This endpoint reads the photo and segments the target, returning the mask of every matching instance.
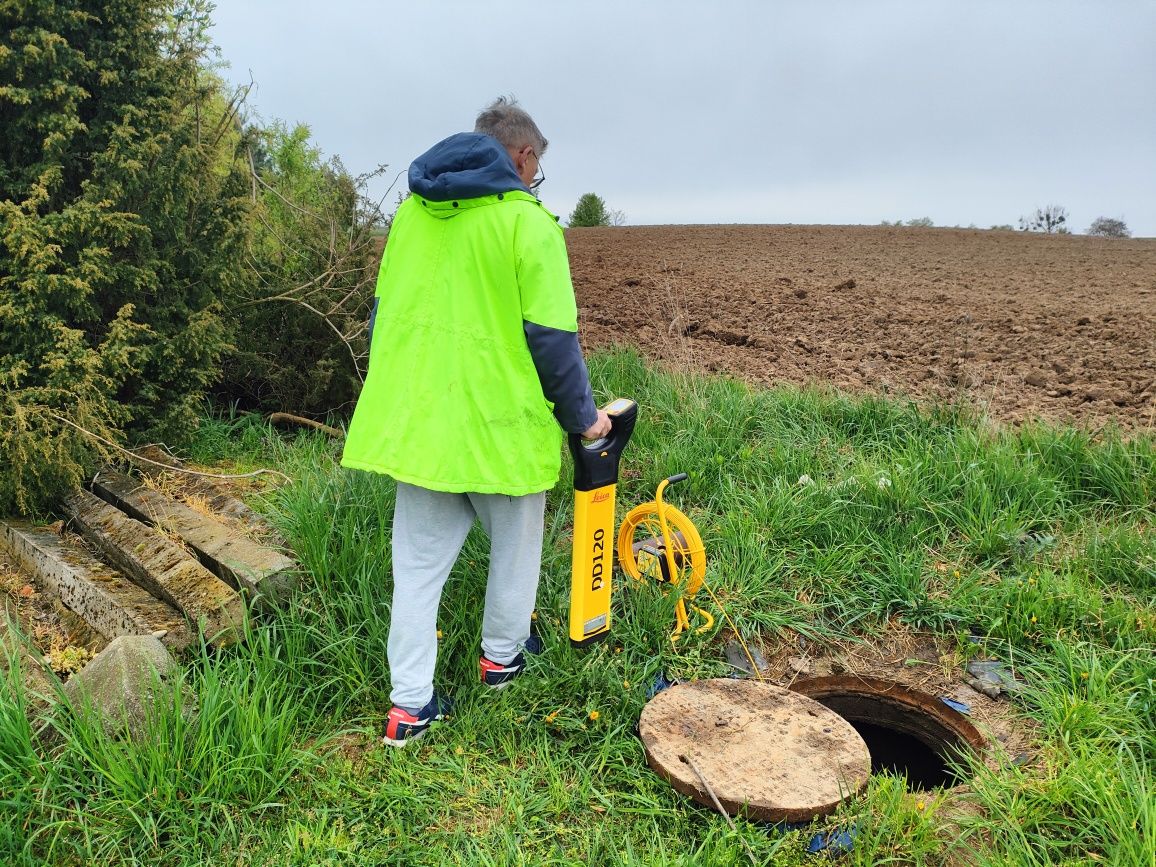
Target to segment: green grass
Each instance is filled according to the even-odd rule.
[[[808,390],[753,390],[732,381],[663,374],[626,352],[593,358],[591,372],[601,397],[633,395],[642,409],[619,489],[619,512],[651,497],[659,480],[681,470],[692,477],[669,495],[701,530],[710,558],[708,580],[745,636],[771,646],[803,634],[816,641],[871,636],[894,618],[961,642],[980,635],[986,652],[1010,660],[1029,686],[1018,703],[1041,727],[1039,761],[994,770],[978,766],[964,794],[907,793],[899,779],[880,777],[830,821],[790,832],[737,819],[737,833],[720,817],[677,794],[650,771],[633,729],[657,674],[693,678],[727,674],[718,630],[671,646],[672,602],[652,587],[618,587],[613,640],[585,653],[569,648],[563,625],[568,608],[571,498],[566,470],[549,500],[539,614],[548,649],[518,682],[495,696],[475,683],[487,545],[478,530],[469,538],[443,600],[438,682],[458,700],[454,719],[405,751],[386,751],[375,738],[389,704],[385,651],[390,593],[391,482],[336,467],[339,446],[317,434],[286,435],[242,415],[206,418],[191,458],[248,469],[267,464],[290,474],[296,483],[255,498],[282,528],[306,570],[305,588],[278,616],[255,621],[243,648],[192,654],[183,679],[199,696],[199,713],[189,719],[178,691],[162,697],[147,736],[135,743],[108,738],[81,716],[60,713],[47,740],[38,740],[23,721],[22,696],[11,677],[0,686],[0,862],[16,864],[750,864],[803,864],[807,840],[824,827],[857,829],[846,864],[1152,864],[1156,845],[1156,443],[1042,426],[996,432],[966,412]]]

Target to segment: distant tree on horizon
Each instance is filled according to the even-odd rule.
[[[1123,220],[1114,218],[1098,217],[1092,223],[1087,231],[1088,235],[1094,236],[1116,238],[1131,238],[1131,232]]]
[[[1049,234],[1069,234],[1070,230],[1066,225],[1068,218],[1068,213],[1065,207],[1057,205],[1049,205],[1044,208],[1037,208],[1033,214],[1019,218],[1019,227],[1021,231],[1039,232]]]
[[[602,227],[612,225],[612,214],[607,208],[604,200],[595,193],[587,193],[580,197],[573,211],[568,218],[568,226],[573,227]]]

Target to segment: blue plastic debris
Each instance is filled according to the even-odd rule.
[[[664,672],[660,672],[654,683],[649,689],[647,695],[648,699],[652,698],[660,692],[681,682],[677,679],[672,679],[668,680]]]
[[[851,851],[858,828],[856,824],[848,829],[837,829],[832,831],[816,833],[810,839],[806,850],[807,854],[824,854],[831,856]],[[783,834],[813,826],[814,822],[791,822],[781,821],[767,826],[769,831],[775,834]]]
[[[848,852],[852,850],[857,830],[857,825],[849,829],[843,829],[817,834],[810,841],[806,850],[808,854],[815,854],[824,853],[830,855]]]
[[[968,715],[972,714],[970,705],[964,702],[940,696],[940,699],[945,705],[963,714]]]

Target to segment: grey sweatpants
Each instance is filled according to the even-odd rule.
[[[540,571],[546,492],[522,496],[440,492],[398,482],[392,541],[394,588],[387,652],[392,684],[391,701],[400,708],[417,709],[431,701],[437,650],[437,616],[443,587],[476,517],[491,540],[491,550],[482,631],[482,653],[491,661],[502,664],[512,661],[530,635],[530,619],[534,608]]]

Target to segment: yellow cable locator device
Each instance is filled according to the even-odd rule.
[[[568,443],[574,462],[574,531],[569,635],[573,646],[586,646],[603,638],[609,633],[614,543],[615,496],[620,456],[631,436],[637,416],[637,402],[620,397],[603,408],[611,419],[611,431],[606,437],[587,442],[577,434],[569,434]]]

